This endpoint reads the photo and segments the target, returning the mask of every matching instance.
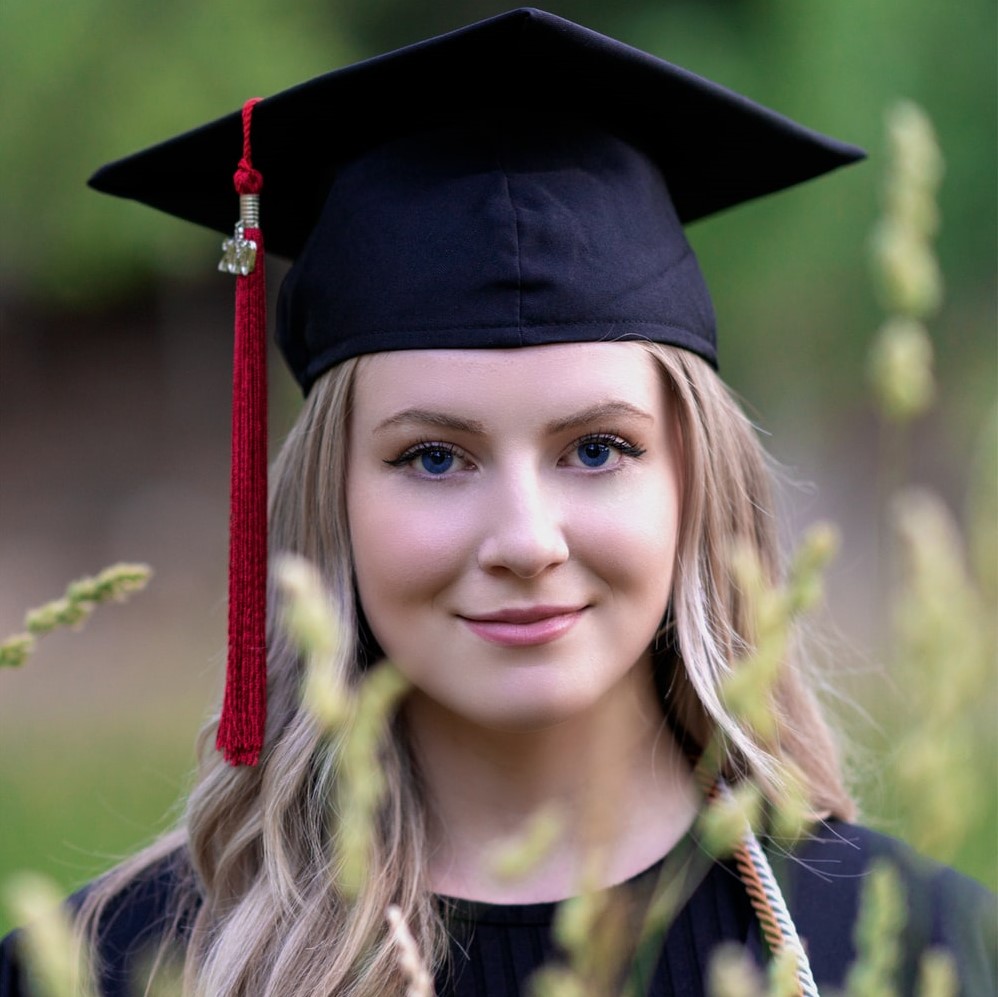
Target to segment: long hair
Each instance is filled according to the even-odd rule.
[[[257,768],[229,768],[213,750],[217,715],[202,730],[200,770],[181,827],[103,878],[89,893],[81,915],[93,938],[109,901],[155,863],[172,853],[179,881],[173,900],[172,934],[183,936],[185,991],[215,997],[295,997],[302,993],[373,997],[406,992],[384,916],[390,903],[399,906],[429,964],[440,966],[447,955],[447,932],[427,878],[424,800],[420,777],[401,719],[394,724],[381,760],[388,788],[374,830],[372,873],[356,900],[347,901],[337,889],[330,842],[336,830],[332,809],[340,758],[299,703],[303,664],[282,635],[273,591],[269,603],[268,718],[264,749]],[[794,660],[787,661],[776,694],[777,734],[765,743],[726,710],[720,690],[725,677],[752,643],[752,616],[728,564],[734,542],[748,543],[770,579],[780,574],[771,471],[753,428],[716,374],[700,358],[676,348],[641,342],[658,364],[677,411],[685,467],[680,531],[667,633],[656,665],[667,675],[665,711],[702,747],[713,736],[723,747],[724,768],[731,779],[751,777],[775,797],[787,766],[799,773],[812,814],[851,817],[854,809],[842,782],[835,743]],[[332,595],[342,637],[334,665],[345,683],[358,683],[371,654],[355,592],[345,497],[348,427],[357,359],[330,370],[316,383],[273,468],[270,511],[271,551],[300,553],[318,566]]]
[[[671,608],[667,710],[702,749],[712,737],[720,741],[722,774],[732,781],[751,776],[774,804],[787,788],[788,774],[799,775],[811,818],[832,815],[845,819],[855,816],[855,807],[843,783],[838,746],[816,700],[798,642],[792,639],[775,688],[772,709],[776,730],[765,742],[725,709],[720,688],[741,659],[751,653],[755,643],[755,605],[733,573],[732,558],[737,547],[745,547],[755,558],[767,583],[778,584],[783,572],[773,491],[775,476],[755,429],[722,381],[697,357],[685,351],[647,342],[644,347],[657,359],[675,403],[683,449],[684,491]]]

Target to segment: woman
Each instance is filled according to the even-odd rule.
[[[397,904],[442,994],[526,994],[529,976],[559,953],[551,928],[557,900],[623,883],[629,900],[613,952],[599,948],[611,925],[594,929],[586,992],[704,993],[710,957],[721,942],[737,943],[761,966],[781,945],[790,948],[803,993],[843,985],[850,960],[860,881],[877,855],[899,863],[912,898],[897,979],[906,991],[929,943],[952,950],[970,989],[988,973],[983,901],[971,885],[945,870],[924,871],[900,845],[854,826],[832,738],[794,661],[787,661],[774,694],[776,731],[766,737],[726,708],[721,683],[752,644],[752,614],[728,564],[734,547],[747,543],[770,580],[779,572],[766,462],[750,425],[716,376],[713,309],[682,224],[857,160],[859,151],[815,134],[710,83],[551,15],[524,9],[318,79],[101,171],[93,185],[224,230],[231,222],[230,172],[244,140],[236,181],[244,216],[223,262],[238,279],[230,671],[223,714],[207,727],[201,770],[181,828],[83,893],[80,919],[96,941],[103,994],[127,993],[143,953],[180,952],[188,990],[208,995],[404,994],[408,982],[385,913]],[[375,823],[372,868],[355,899],[341,889],[329,861],[341,760],[300,700],[302,660],[282,634],[276,597],[268,600],[265,725],[259,665],[261,399],[258,379],[263,231],[270,249],[294,258],[279,300],[278,339],[308,399],[274,469],[269,521],[271,551],[305,554],[322,572],[343,630],[334,667],[353,686],[380,657],[388,656],[411,685],[383,754],[388,791]],[[769,867],[759,851],[751,868],[702,856],[695,822],[705,791],[693,769],[710,747],[720,777],[709,791],[755,780],[773,806],[797,783],[804,796],[810,833],[791,850],[769,841],[796,928],[776,895],[755,888]],[[525,877],[500,879],[489,862],[495,844],[553,803],[563,818],[556,844]],[[681,901],[670,929],[645,943],[640,926],[659,869]],[[0,993],[21,992],[11,941]]]

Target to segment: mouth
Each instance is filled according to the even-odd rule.
[[[476,635],[487,642],[508,647],[527,647],[549,643],[558,639],[572,629],[588,607],[584,606],[539,606],[504,609],[489,613],[459,616],[463,623]]]

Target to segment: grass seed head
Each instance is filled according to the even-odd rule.
[[[407,982],[406,997],[434,997],[434,987],[432,978],[420,954],[416,943],[399,907],[392,905],[387,908],[386,914],[392,937],[397,949],[399,965]]]
[[[892,422],[905,423],[927,411],[935,400],[936,390],[933,369],[934,360],[932,344],[927,331],[920,321],[903,317],[897,317],[887,321],[880,330],[869,353],[867,371],[871,387],[882,414]]]
[[[708,981],[708,994],[712,997],[764,997],[765,993],[764,982],[756,966],[741,946],[730,944],[719,945],[712,955],[709,968]]]
[[[275,568],[275,578],[284,597],[284,625],[289,635],[302,653],[309,656],[327,658],[333,654],[338,642],[338,630],[331,606],[331,602],[318,572],[312,564],[304,558],[293,555],[284,555],[279,559]]]
[[[700,843],[707,853],[719,858],[725,858],[731,855],[742,839],[750,829],[758,826],[762,810],[762,798],[759,788],[752,782],[744,781],[731,790],[716,797],[702,810],[698,820]]]
[[[952,953],[941,949],[930,949],[923,955],[919,965],[919,975],[917,987],[917,997],[955,997],[960,991],[960,981]]]
[[[530,816],[518,834],[498,843],[494,850],[489,864],[492,872],[499,879],[510,881],[525,879],[550,854],[564,832],[566,823],[563,809],[553,803],[541,807]]]
[[[32,873],[22,873],[9,879],[4,886],[5,899],[17,922],[24,924],[23,935],[24,952],[40,997],[95,997],[87,983],[89,974],[82,944],[73,929],[59,889],[46,878]]]
[[[20,633],[13,635],[0,644],[0,668],[9,667],[19,667],[24,664],[36,647],[36,638],[29,633]]]
[[[894,979],[900,956],[900,937],[906,921],[906,900],[902,883],[896,868],[888,861],[880,860],[872,864],[861,890],[860,907],[854,931],[854,938],[857,955],[847,974],[847,991],[850,997],[896,997]]]

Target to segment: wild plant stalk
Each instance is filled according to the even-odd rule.
[[[387,911],[387,918],[399,955],[399,963],[408,984],[405,997],[433,997],[434,993],[433,981],[422,959],[415,941],[400,909],[392,904]]]
[[[564,965],[543,969],[531,980],[532,992],[539,997],[567,997],[572,994],[583,993],[588,997],[611,997],[618,992],[620,975],[631,946],[629,897],[624,889],[600,889],[597,876],[603,865],[597,857],[584,875],[579,895],[558,904],[553,927],[555,940],[564,954]]]
[[[64,596],[27,612],[24,621],[25,632],[14,634],[0,644],[0,667],[20,667],[36,649],[38,639],[60,627],[81,628],[99,604],[110,602],[124,602],[130,595],[143,589],[153,574],[148,566],[140,564],[116,564],[104,569],[97,576],[81,578],[69,585]]]
[[[936,950],[927,951],[921,961],[919,977],[917,983],[917,997],[955,997],[960,991],[960,984],[954,962],[947,952]]]
[[[906,900],[898,872],[889,861],[882,861],[872,866],[862,888],[859,914],[855,930],[856,960],[850,968],[846,982],[848,997],[897,997],[896,971],[900,962],[900,937],[907,918]]]
[[[373,839],[371,829],[386,788],[386,782],[379,761],[379,749],[385,738],[390,720],[408,688],[408,683],[390,662],[384,661],[371,668],[352,700],[345,720],[339,730],[330,732],[339,742],[341,766],[336,805],[339,821],[335,842],[339,886],[346,897],[357,897],[368,877],[370,865],[370,846]]]
[[[994,663],[998,655],[995,618],[967,566],[959,528],[941,500],[926,489],[909,489],[895,498],[895,526],[900,543],[901,583],[893,599],[894,673],[904,676],[905,725],[894,730],[895,793],[912,845],[941,860],[952,860],[983,812],[987,797],[980,784],[988,758],[994,758],[995,735],[993,724],[996,696]]]
[[[901,488],[897,459],[885,446],[885,459],[896,471],[883,479],[884,513],[893,526],[891,550],[884,559],[892,576],[891,627],[888,656],[897,675],[903,675],[909,715],[894,731],[898,774],[897,792],[912,844],[939,859],[951,860],[980,811],[983,796],[976,785],[981,776],[970,763],[987,744],[994,748],[993,714],[998,702],[994,664],[998,651],[994,604],[994,563],[984,567],[982,577],[975,577],[964,549],[994,551],[998,503],[993,483],[979,490],[975,532],[965,544],[960,527],[942,500],[925,489]],[[885,432],[894,433],[893,447],[901,447],[916,418],[927,411],[938,394],[932,376],[932,344],[924,321],[940,308],[944,286],[931,244],[940,222],[935,198],[943,173],[943,160],[929,119],[916,105],[906,102],[895,106],[886,117],[890,156],[884,192],[884,213],[874,233],[874,276],[887,317],[871,348],[869,365],[873,393]],[[986,585],[988,571],[993,575],[990,601]]]
[[[879,478],[882,511],[887,508],[887,497],[899,488],[906,475],[911,422],[928,410],[937,394],[933,374],[933,346],[925,321],[939,309],[943,294],[943,282],[932,244],[940,224],[936,196],[944,171],[943,160],[930,120],[916,104],[907,101],[896,104],[887,114],[888,163],[883,192],[883,210],[872,236],[872,276],[886,317],[870,348],[867,373],[881,419],[882,469]]]
[[[776,737],[775,692],[793,631],[801,615],[812,609],[821,598],[823,573],[839,544],[834,528],[822,523],[811,528],[802,539],[782,585],[769,583],[756,559],[746,549],[732,552],[732,569],[738,578],[740,590],[749,603],[755,638],[752,651],[732,667],[723,687],[723,699],[732,716],[764,743]],[[679,847],[665,861],[640,931],[634,966],[624,991],[630,997],[639,997],[658,957],[661,940],[684,902],[712,859],[728,858],[759,829],[763,798],[761,786],[749,779],[732,788],[715,791],[726,751],[717,733],[705,748],[696,773],[709,800],[697,820],[696,846]],[[793,841],[805,825],[807,807],[798,774],[787,767],[778,786],[767,787],[774,804],[769,810],[770,830]],[[791,947],[777,952],[769,994],[797,993],[798,954]],[[730,967],[719,969],[719,995],[736,972]],[[752,978],[745,977],[746,994],[752,994]],[[787,973],[792,976],[792,988],[788,990]]]
[[[560,840],[566,829],[567,821],[563,808],[553,803],[538,807],[514,836],[497,841],[488,859],[488,865],[492,874],[499,880],[514,881],[526,879],[551,852]]]
[[[931,244],[939,223],[935,197],[944,166],[930,121],[916,105],[903,102],[888,114],[889,161],[883,217],[874,235],[874,272],[887,317],[871,348],[869,368],[873,392],[884,429],[885,470],[881,483],[882,507],[893,523],[895,546],[883,557],[892,567],[892,626],[888,657],[907,694],[906,715],[893,729],[897,803],[905,818],[906,836],[917,848],[943,860],[952,858],[980,812],[982,794],[968,761],[980,753],[982,740],[994,741],[993,712],[997,701],[993,666],[998,648],[993,610],[967,564],[960,528],[942,501],[926,489],[902,488],[902,457],[913,420],[928,410],[935,398],[931,342],[924,320],[940,307],[943,283]],[[848,977],[849,997],[889,997],[897,991],[891,979],[900,936],[907,914],[899,876],[891,867],[877,867],[866,882],[856,934],[857,960]],[[949,997],[958,991],[955,967],[948,953],[922,953],[918,993],[924,997]],[[994,537],[995,501],[993,492],[979,521]]]
[[[628,885],[605,889],[608,845],[618,837],[627,808],[619,797],[620,785],[612,773],[597,762],[587,773],[587,791],[574,821],[573,835],[580,844],[583,860],[576,895],[558,904],[553,925],[553,937],[561,952],[561,963],[544,968],[531,979],[532,993],[554,997],[582,992],[591,997],[608,997],[618,994],[628,961],[632,957],[642,906],[648,900]],[[597,760],[605,756],[599,745],[599,730],[594,733],[591,757]]]
[[[334,843],[334,864],[338,886],[347,898],[357,897],[368,875],[373,822],[386,787],[378,755],[390,721],[409,685],[391,662],[383,661],[372,667],[356,689],[349,688],[336,673],[332,663],[339,639],[330,599],[315,568],[302,558],[286,556],[277,565],[276,576],[285,598],[285,626],[307,662],[303,702],[336,748],[339,764],[335,809],[338,819]]]
[[[384,660],[371,668],[356,689],[348,687],[336,671],[333,663],[339,639],[331,600],[316,569],[303,558],[286,556],[276,566],[276,578],[284,596],[284,622],[288,633],[307,663],[302,700],[334,747],[338,760],[337,799],[331,802],[338,819],[333,841],[333,865],[337,886],[347,899],[358,897],[369,875],[373,824],[387,785],[378,757],[391,719],[410,685],[392,664]],[[385,911],[399,950],[401,967],[410,983],[410,997],[432,995],[431,979],[419,961],[418,953],[399,912]]]
[[[767,973],[762,973],[745,949],[738,945],[727,943],[718,947],[712,958],[709,970],[707,991],[710,997],[791,997],[799,992],[795,960],[791,951],[787,950],[776,954],[771,961]]]
[[[4,898],[17,923],[23,924],[20,943],[33,987],[32,992],[41,997],[95,997],[87,982],[90,978],[84,947],[63,904],[60,890],[48,878],[32,873],[22,873],[10,878],[4,885]]]
[[[4,899],[16,922],[24,925],[21,944],[27,967],[41,997],[90,997],[88,962],[85,949],[72,924],[58,887],[44,876],[25,872],[13,877],[4,884]],[[24,619],[25,632],[13,635],[0,645],[0,667],[20,667],[36,649],[38,639],[60,627],[80,629],[99,605],[109,602],[123,602],[132,594],[143,589],[151,576],[150,567],[139,564],[115,564],[95,576],[82,578],[70,584],[62,597],[27,612]]]
[[[766,997],[766,989],[764,977],[748,953],[740,946],[729,943],[718,947],[712,956],[708,976],[708,992],[711,997]]]

